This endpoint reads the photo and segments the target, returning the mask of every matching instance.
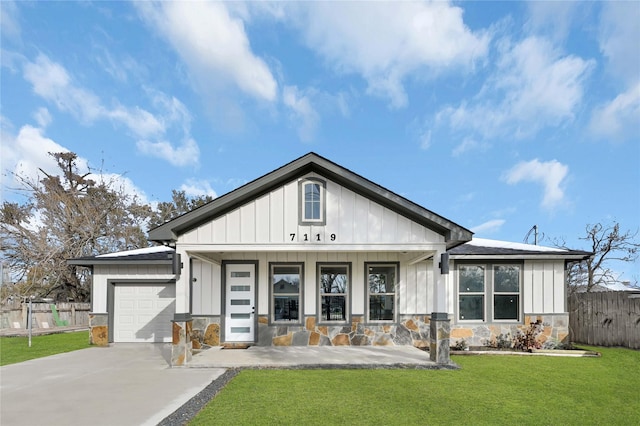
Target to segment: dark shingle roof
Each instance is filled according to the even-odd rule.
[[[93,256],[82,257],[68,260],[67,263],[74,265],[81,265],[88,266],[96,264],[104,264],[113,263],[132,262],[150,264],[171,264],[174,256],[175,250],[169,247],[158,246],[146,248]]]
[[[473,240],[449,250],[448,253],[455,258],[466,257],[490,256],[539,257],[555,258],[578,259],[584,259],[594,254],[586,251],[564,249],[503,241],[474,238]]]

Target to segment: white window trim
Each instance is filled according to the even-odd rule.
[[[299,221],[300,225],[311,225],[322,226],[326,224],[326,182],[323,180],[315,178],[306,178],[299,181],[299,195],[300,199],[299,206]],[[306,219],[306,210],[305,189],[308,184],[315,184],[319,185],[320,191],[320,218],[316,219]]]

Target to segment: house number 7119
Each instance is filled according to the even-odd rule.
[[[311,236],[314,242],[315,241],[321,241],[321,234],[316,234]],[[310,241],[310,237],[309,234],[303,234],[303,241]],[[336,234],[334,234],[336,233],[330,234],[330,240],[335,242],[336,238]],[[290,233],[289,236],[290,234],[291,241],[295,241],[296,235],[295,233]]]

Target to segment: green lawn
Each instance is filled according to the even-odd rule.
[[[367,425],[487,424],[492,425],[579,425],[592,424],[623,425],[638,424],[640,417],[640,351],[615,348],[586,348],[602,352],[602,358],[535,357],[519,356],[458,356],[453,359],[463,368],[457,371],[403,370],[245,370],[232,380],[190,425],[233,424],[258,425],[330,425],[334,424]]]
[[[37,336],[32,336],[32,346],[28,347],[28,337],[4,337],[0,338],[0,366],[4,365],[17,363],[32,359],[44,357],[60,353],[69,352],[89,347],[89,336],[88,331],[56,334]]]

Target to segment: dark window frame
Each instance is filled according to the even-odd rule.
[[[316,284],[317,306],[317,320],[318,324],[327,325],[343,325],[351,323],[351,296],[353,275],[351,262],[316,262]],[[346,267],[347,283],[346,291],[338,293],[328,292],[323,293],[321,290],[321,280],[323,268],[329,268],[332,267]],[[337,320],[327,319],[323,318],[323,297],[332,298],[344,297],[343,314],[344,318]],[[334,305],[335,304],[329,303],[328,308],[330,316]]]
[[[520,261],[499,260],[473,261],[457,261],[455,265],[455,287],[456,303],[455,314],[456,322],[461,324],[470,323],[522,323],[524,319],[523,310],[523,299],[524,263]],[[460,268],[470,266],[476,266],[484,269],[484,288],[483,292],[475,291],[464,292],[460,291]],[[507,292],[495,290],[496,280],[496,267],[514,266],[518,268],[518,291],[509,291]],[[478,296],[482,295],[483,319],[464,319],[460,318],[461,313],[460,306],[461,297],[470,296]],[[500,297],[507,296],[516,298],[516,308],[517,318],[496,318],[496,296]]]
[[[365,322],[373,324],[387,324],[397,322],[398,314],[398,289],[399,285],[400,263],[398,262],[384,262],[377,261],[373,262],[364,262],[365,310]],[[369,270],[370,267],[393,267],[395,270],[395,274],[394,291],[392,292],[384,291],[386,292],[371,293],[369,278],[370,277]],[[385,319],[371,319],[371,295],[376,296],[393,296],[393,304],[391,318]]]
[[[299,325],[303,324],[304,312],[304,262],[269,262],[269,316],[269,324],[280,325]],[[297,267],[299,272],[299,289],[297,294],[293,293],[281,293],[282,296],[287,296],[298,295],[297,317],[298,316],[297,320],[283,319],[277,319],[275,310],[276,306],[275,300],[277,293],[274,292],[274,269],[279,267],[288,268]]]

